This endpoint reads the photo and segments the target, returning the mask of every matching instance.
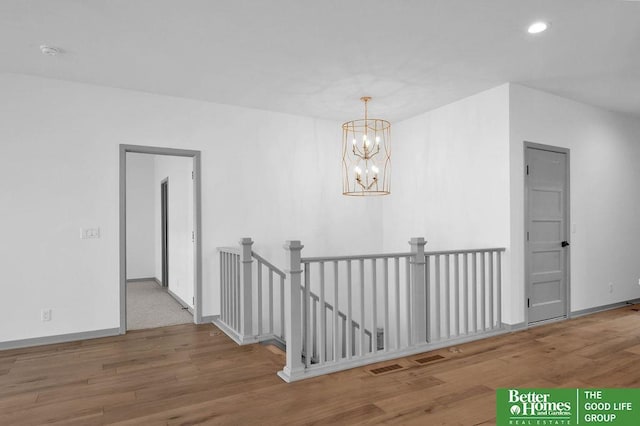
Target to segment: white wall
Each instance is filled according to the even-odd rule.
[[[369,213],[381,209],[380,200],[357,199],[341,196],[340,154],[341,144],[340,123],[236,107],[13,74],[0,74],[0,186],[0,236],[0,267],[3,272],[4,293],[0,301],[0,342],[119,327],[118,195],[119,143],[192,149],[202,151],[203,315],[219,313],[217,247],[236,244],[239,238],[251,235],[256,241],[255,249],[284,266],[283,240],[302,239],[305,255],[380,251],[382,246],[381,215]],[[103,237],[93,240],[80,240],[79,228],[100,226]],[[40,322],[40,309],[53,308],[53,321]]]
[[[409,251],[409,237],[423,237],[427,240],[426,251],[501,247],[507,248],[502,265],[507,278],[509,269],[509,131],[509,87],[505,84],[396,124],[393,128],[392,145],[392,194],[384,201],[384,245],[386,252]],[[503,295],[510,295],[508,280],[503,280]],[[503,316],[503,321],[509,322],[510,318]]]
[[[425,250],[433,250],[498,246],[507,248],[503,264],[503,321],[512,324],[524,321],[524,207],[523,140],[571,149],[571,213],[576,232],[571,235],[571,310],[576,311],[640,297],[640,267],[636,266],[640,251],[635,242],[640,236],[640,194],[635,187],[640,177],[640,120],[509,83],[394,125],[392,195],[384,200],[384,247],[386,251],[407,250],[405,240],[412,236],[424,236],[428,242]],[[608,282],[614,283],[614,293],[608,293]]]
[[[155,196],[153,213],[155,228],[155,275],[158,279],[162,280],[161,201],[160,186],[163,179],[168,179],[168,231],[169,279],[168,288],[186,304],[193,308],[194,286],[194,245],[192,241],[193,221],[193,182],[191,176],[193,169],[193,158],[154,155],[154,192]]]
[[[127,153],[127,198],[126,202],[127,214],[127,279],[150,278],[156,276],[155,244],[154,207],[154,159],[152,155]]]
[[[398,123],[393,127],[392,144],[392,194],[383,200],[384,222],[384,246],[387,251],[409,251],[408,238],[422,236],[428,241],[425,250],[465,249],[509,246],[509,223],[508,114],[508,85],[503,85]]]
[[[0,236],[0,267],[3,271],[4,293],[0,303],[0,342],[119,327],[118,196],[118,144],[132,144],[190,149],[202,151],[203,285],[204,316],[219,313],[217,246],[235,245],[240,237],[251,236],[257,242],[253,248],[275,263],[286,268],[282,245],[285,239],[302,239],[304,256],[406,250],[410,236],[426,236],[427,250],[495,246],[508,246],[505,262],[504,321],[511,323],[524,321],[522,140],[571,148],[571,212],[577,231],[572,237],[572,311],[640,297],[638,253],[640,198],[635,186],[640,176],[640,121],[515,85],[502,86],[394,125],[392,196],[380,198],[343,197],[340,188],[340,123],[250,109],[11,74],[0,74],[0,186]],[[80,240],[81,227],[101,227],[101,239]],[[53,321],[40,322],[40,310],[53,308]],[[614,293],[608,294],[607,283],[614,282]]]
[[[523,142],[527,141],[561,147],[570,149],[570,207],[571,221],[577,232],[571,234],[571,310],[574,311],[639,298],[640,258],[640,192],[638,188],[640,177],[640,120],[587,105],[514,84],[510,86],[511,245],[512,249],[511,302],[505,306],[514,322],[524,321],[524,201]],[[614,292],[609,294],[608,285],[614,283]]]

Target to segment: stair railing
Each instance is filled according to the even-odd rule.
[[[252,256],[256,261],[256,268],[257,308],[256,312],[257,318],[257,334],[260,341],[271,339],[275,339],[284,344],[285,340],[284,325],[285,320],[284,309],[284,290],[286,274],[278,268],[257,253],[252,250]],[[267,328],[263,327],[266,321]]]
[[[285,320],[287,339],[286,365],[278,374],[286,381],[294,381],[381,361],[422,352],[503,332],[501,317],[501,256],[505,248],[424,252],[424,238],[411,238],[411,252],[350,256],[302,257],[302,244],[298,241],[288,241],[285,245],[288,255],[287,282],[285,286]]]
[[[257,253],[252,250],[253,242],[251,238],[242,238],[239,242],[239,247],[218,247],[220,266],[221,313],[214,323],[239,344],[247,344],[274,339],[284,343],[285,339],[284,318],[284,299],[285,273]]]
[[[221,313],[214,323],[239,344],[254,343],[273,339],[286,346],[286,365],[278,374],[286,381],[298,380],[478,339],[504,332],[501,316],[502,306],[502,248],[424,252],[424,238],[412,238],[410,243],[411,252],[349,256],[302,257],[302,243],[288,240],[284,247],[287,252],[287,268],[286,273],[252,250],[253,241],[249,238],[242,238],[238,247],[219,248],[221,296]]]

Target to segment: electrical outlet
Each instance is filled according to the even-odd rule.
[[[613,293],[613,283],[609,283],[609,293]]]
[[[52,310],[50,309],[43,309],[41,312],[41,319],[44,323],[45,322],[51,321],[52,317]]]

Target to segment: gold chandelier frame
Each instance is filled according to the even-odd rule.
[[[391,151],[390,147],[391,141],[390,135],[391,125],[387,120],[368,118],[368,103],[372,97],[361,97],[365,107],[365,114],[364,119],[359,119],[346,122],[342,125],[343,134],[342,153],[343,194],[351,196],[365,196],[386,195],[390,194],[390,161]]]

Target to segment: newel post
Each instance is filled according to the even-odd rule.
[[[424,248],[426,243],[425,239],[421,237],[415,237],[410,239],[411,251],[414,254],[411,261],[412,267],[412,292],[411,296],[412,302],[412,309],[413,343],[423,343],[428,341],[427,326],[427,292],[425,276],[425,252]]]
[[[285,298],[284,302],[286,342],[286,365],[280,375],[284,380],[289,381],[304,371],[304,366],[302,362],[302,348],[303,344],[302,323],[301,282],[302,278],[301,251],[304,246],[297,240],[285,242],[284,248],[288,253],[288,267],[286,271],[288,278],[288,282],[285,288]]]
[[[251,238],[243,238],[239,241],[240,247],[240,301],[241,305],[240,332],[243,339],[253,338],[253,319],[252,315],[253,311],[252,293],[252,246],[253,242]]]

